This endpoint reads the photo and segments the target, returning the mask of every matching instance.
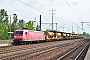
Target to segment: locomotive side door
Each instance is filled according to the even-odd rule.
[[[25,32],[25,40],[29,40],[27,38],[27,32]]]

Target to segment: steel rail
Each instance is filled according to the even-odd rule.
[[[11,50],[0,50],[0,56],[1,54],[10,53],[10,52],[16,52],[16,51],[27,50],[27,49],[32,49],[32,48],[38,49],[40,47],[40,48],[43,48],[43,46],[41,47],[41,46],[38,46],[38,47],[34,46],[33,47],[23,47],[23,48],[18,48],[18,49],[11,49]],[[53,45],[46,45],[44,47],[53,46]],[[54,44],[54,46],[58,45],[58,43],[57,44]],[[72,43],[72,42],[68,42],[68,43],[66,43],[67,45],[68,43]],[[59,45],[62,45],[62,44],[59,44]],[[74,41],[77,42],[77,41]],[[64,46],[64,45],[63,45]]]
[[[88,44],[84,46],[84,47],[80,52],[75,58],[74,60],[77,60],[83,52],[85,49],[89,44],[88,42]]]
[[[10,57],[10,56],[2,59],[15,59],[16,58],[17,59],[17,57],[21,57],[26,55],[31,55],[33,58],[35,55],[38,55],[43,53],[46,52],[60,48],[61,46],[64,47],[68,45],[72,45],[70,42],[69,44],[63,45],[60,46],[60,45],[57,46],[57,45],[53,47],[53,46],[49,47],[46,49],[44,48],[44,49],[41,49],[39,51],[36,50],[36,51],[28,52],[28,53],[18,54],[18,55],[15,55]],[[47,49],[49,49],[47,50]],[[44,51],[43,51],[44,50]],[[30,57],[29,58],[30,58]]]
[[[57,59],[57,60],[61,60],[62,59],[74,51],[83,45],[84,44],[80,44],[80,45],[68,52],[62,56]]]

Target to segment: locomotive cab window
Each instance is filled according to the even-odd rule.
[[[27,34],[27,32],[24,33]]]
[[[23,34],[23,31],[16,31],[15,34]]]

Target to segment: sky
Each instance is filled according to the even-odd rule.
[[[42,22],[42,30],[48,29],[52,29],[52,24],[43,24],[44,23],[52,23],[52,13],[51,15],[52,11],[51,11],[53,8],[53,30],[55,30],[56,28],[56,24],[54,23],[57,23],[57,29],[59,31],[65,32],[69,32],[71,33],[72,31],[76,33],[80,33],[85,32],[90,33],[90,23],[83,23],[83,30],[81,29],[82,27],[82,23],[80,22],[90,22],[90,0],[0,0],[0,9],[5,9],[7,11],[8,15],[11,15],[16,13],[18,16],[19,21],[20,19],[24,19],[26,22],[31,21],[35,21],[34,26],[36,27],[38,23],[39,25],[40,15],[41,15]],[[13,19],[12,20],[13,22]]]

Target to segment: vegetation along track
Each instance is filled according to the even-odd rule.
[[[18,60],[23,60],[28,59],[26,60],[30,59],[33,60],[38,59],[36,60],[43,59],[45,60],[52,59],[57,55],[59,55],[59,56],[70,50],[78,45],[82,44],[82,43],[86,41],[84,40],[73,40],[75,41],[70,40],[68,41],[63,41],[62,44],[60,40],[60,42],[58,41],[59,42],[54,42],[44,43],[38,44],[24,45],[14,47],[16,46],[13,47],[15,48],[7,49],[11,47],[9,47],[4,49],[3,47],[1,51],[0,49],[0,59],[7,60],[7,59],[10,60],[8,59],[12,60],[15,59],[16,60],[20,59]]]

